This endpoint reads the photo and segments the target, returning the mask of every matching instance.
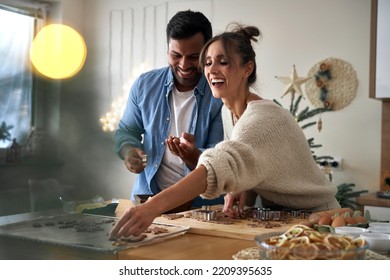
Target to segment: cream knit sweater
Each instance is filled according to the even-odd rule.
[[[223,193],[244,191],[251,189],[266,199],[283,207],[294,209],[312,209],[326,205],[339,205],[335,199],[336,188],[331,184],[320,170],[314,160],[306,138],[302,130],[289,111],[269,100],[258,100],[249,103],[244,113],[236,124],[229,140],[224,140],[211,149],[207,149],[201,155],[197,165],[204,165],[207,170],[207,188],[201,197],[208,198],[214,198]]]

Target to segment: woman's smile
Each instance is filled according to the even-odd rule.
[[[218,87],[222,86],[225,81],[226,80],[220,79],[211,79],[211,83],[213,87]]]

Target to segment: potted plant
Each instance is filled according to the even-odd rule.
[[[336,200],[337,199],[340,204],[342,208],[350,208],[354,210],[358,209],[359,205],[355,200],[355,198],[360,196],[360,194],[369,192],[366,190],[355,191],[352,189],[356,186],[355,185],[354,183],[344,183],[337,186]]]
[[[6,121],[2,121],[0,125],[0,142],[2,142],[11,141],[12,139],[11,135],[10,130],[14,128],[14,126],[12,125],[8,125],[4,122]],[[2,159],[6,157],[6,153],[7,149],[5,148],[0,148],[0,158]]]

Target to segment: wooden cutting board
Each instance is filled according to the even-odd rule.
[[[246,219],[238,220],[232,224],[220,224],[203,221],[201,221],[191,218],[182,217],[177,219],[171,220],[165,217],[161,216],[155,219],[154,222],[166,224],[171,224],[190,227],[189,233],[212,236],[224,237],[245,240],[254,240],[256,235],[267,233],[276,232],[281,232],[285,231],[290,228],[294,225],[304,221],[303,219],[294,219],[287,224],[280,222],[271,222],[274,224],[278,224],[281,226],[270,228],[265,228],[262,224],[258,227],[252,227],[247,224],[253,224],[255,223]],[[178,213],[181,214],[185,214],[194,210]],[[219,208],[214,206],[214,209],[220,209]]]

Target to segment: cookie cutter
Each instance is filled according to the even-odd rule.
[[[210,206],[202,206],[202,209],[198,210],[194,210],[192,213],[194,218],[197,219],[209,221],[215,220],[216,215],[216,211],[210,209]]]
[[[147,159],[148,161],[147,156],[147,154],[143,154],[141,157],[141,159],[142,163],[146,165],[147,163]]]
[[[290,210],[286,209],[280,210],[273,210],[269,208],[256,208],[252,209],[252,217],[259,220],[266,221],[278,221],[285,220],[291,218],[295,218],[304,219],[308,218],[312,211],[304,210]]]

